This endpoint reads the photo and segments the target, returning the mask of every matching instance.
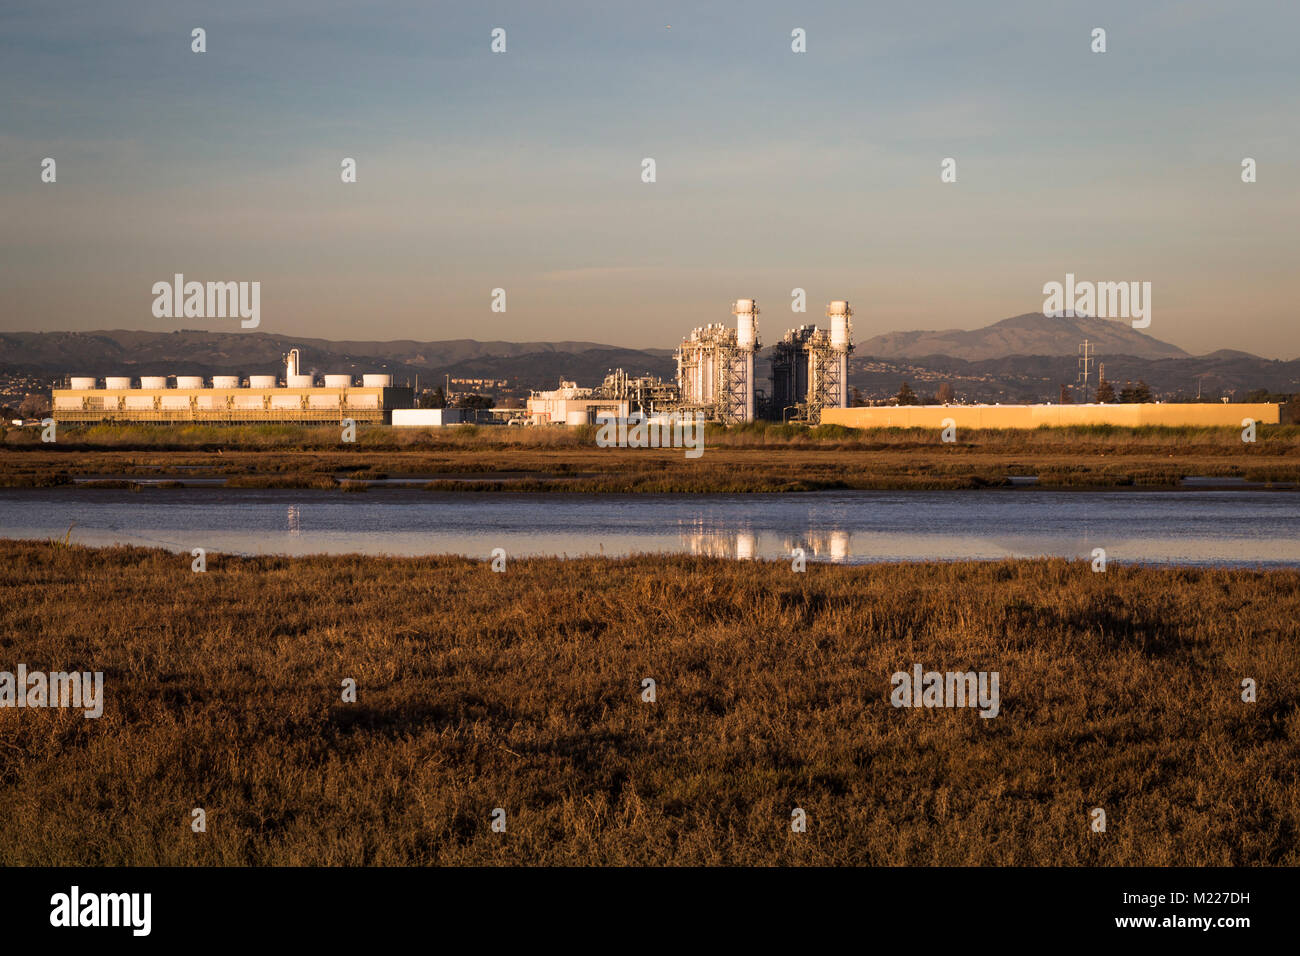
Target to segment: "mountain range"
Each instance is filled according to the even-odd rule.
[[[0,375],[49,382],[67,375],[282,374],[284,354],[292,347],[300,348],[303,370],[318,372],[391,372],[397,380],[436,385],[447,377],[504,379],[522,389],[554,387],[562,379],[592,386],[613,368],[672,379],[676,366],[671,349],[632,349],[585,341],[525,342],[459,340],[334,341],[256,332],[221,332],[181,329],[173,331],[19,332],[0,333]],[[976,330],[888,332],[858,342],[849,362],[849,382],[871,398],[892,395],[904,379],[923,395],[948,382],[960,397],[976,401],[1056,401],[1060,385],[1075,383],[1079,345],[1086,339],[1111,382],[1145,380],[1158,394],[1213,397],[1245,391],[1300,392],[1300,360],[1276,361],[1229,349],[1198,357],[1132,328],[1127,322],[1084,317],[1045,317],[1037,312],[1007,318]],[[756,368],[759,389],[769,388],[766,349]]]

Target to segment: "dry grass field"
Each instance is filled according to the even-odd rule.
[[[1300,482],[1300,425],[1261,427],[1256,443],[1244,443],[1237,428],[1083,428],[961,432],[956,443],[942,444],[937,433],[920,429],[854,430],[831,425],[815,429],[757,423],[708,430],[702,457],[687,460],[682,450],[599,448],[595,428],[537,428],[361,429],[356,444],[341,444],[339,429],[286,426],[102,426],[60,429],[58,443],[42,444],[35,429],[10,429],[0,437],[0,486],[50,486],[87,476],[188,479],[214,477],[242,487],[337,487],[341,477],[416,476],[428,479],[436,490],[537,490],[575,492],[775,492],[841,488],[874,489],[938,489],[995,487],[1006,484],[1009,476],[1039,476],[1041,484],[1059,487],[1174,487],[1183,476],[1217,476],[1265,482]]]
[[[1300,865],[1300,572],[1109,567],[1104,574],[1064,560],[844,567],[677,558],[510,561],[505,574],[465,559],[209,558],[207,573],[192,573],[189,557],[142,549],[94,550],[60,543],[0,542],[0,669],[103,670],[107,703],[98,721],[70,711],[0,709],[0,864],[781,864]],[[1001,713],[890,707],[889,675],[918,663],[935,670],[999,671]],[[1241,702],[1241,678],[1258,680],[1258,703]],[[791,833],[792,808],[807,810],[808,832]],[[207,809],[207,833],[190,831],[193,807]],[[1107,811],[1106,833],[1089,831],[1092,807]],[[657,681],[657,702],[641,701],[642,678]],[[345,677],[358,682],[357,703],[340,700]],[[505,807],[507,832],[491,832],[490,814]]]

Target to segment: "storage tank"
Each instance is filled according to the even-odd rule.
[[[141,389],[163,389],[167,388],[167,376],[141,376]]]
[[[97,379],[93,377],[75,376],[70,378],[70,387],[73,389],[95,389],[97,386]]]
[[[586,409],[578,410],[566,410],[566,425],[572,427],[584,426],[589,423],[589,415]]]
[[[313,376],[309,374],[294,374],[287,377],[287,387],[296,388],[309,388],[313,387]]]
[[[325,386],[332,388],[344,388],[351,387],[352,378],[350,374],[326,374],[324,377]]]
[[[380,373],[368,373],[363,375],[363,387],[392,387],[392,375]]]
[[[200,389],[205,387],[205,379],[201,376],[177,376],[177,388],[184,389]]]
[[[847,348],[850,343],[850,325],[849,318],[852,312],[847,301],[838,300],[830,303],[826,313],[831,323],[831,346],[837,348]]]
[[[107,389],[120,390],[131,389],[131,377],[116,376],[114,377],[107,377],[105,381],[105,386]]]
[[[240,377],[236,375],[222,375],[213,377],[213,388],[240,388]]]
[[[276,388],[278,384],[277,376],[271,375],[252,375],[250,378],[250,387],[255,388]]]

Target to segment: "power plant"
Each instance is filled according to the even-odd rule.
[[[237,375],[214,375],[209,386],[202,376],[177,375],[174,388],[168,384],[170,376],[142,376],[136,388],[130,376],[107,376],[101,389],[95,377],[72,376],[69,389],[53,389],[53,416],[60,422],[88,423],[114,421],[169,423],[337,423],[347,418],[358,423],[391,423],[392,409],[413,406],[412,389],[394,386],[390,373],[365,373],[358,387],[351,374],[326,374],[319,386],[314,375],[301,372],[299,349],[293,348],[285,357],[284,386],[275,375],[250,375],[246,383]]]
[[[830,332],[809,324],[789,331],[775,347],[771,361],[772,379],[772,418],[818,425],[824,408],[848,408],[847,379],[847,357],[852,348],[851,309],[847,301],[837,300],[828,305],[826,315],[830,322]]]
[[[829,332],[810,325],[788,331],[772,357],[772,401],[769,409],[755,383],[755,357],[760,348],[757,301],[748,297],[733,302],[734,327],[718,323],[693,329],[675,351],[676,382],[612,370],[599,386],[583,387],[566,380],[559,389],[532,392],[520,421],[533,425],[582,425],[594,423],[601,413],[624,419],[636,413],[649,419],[673,413],[723,424],[750,422],[763,412],[775,419],[818,424],[823,409],[847,408],[847,355],[852,349],[851,309],[845,300],[828,305]],[[69,388],[53,390],[53,414],[59,422],[336,423],[346,418],[357,422],[393,424],[393,410],[403,411],[398,424],[452,423],[456,417],[415,414],[413,389],[394,386],[390,373],[366,373],[358,386],[350,373],[316,375],[303,371],[300,350],[293,347],[284,357],[283,380],[271,374],[213,375],[210,382],[197,375],[141,376],[137,387],[129,376],[106,376],[102,389],[96,377],[72,376]]]
[[[678,411],[688,414],[702,412],[707,420],[725,423],[753,421],[755,417],[754,356],[759,347],[757,320],[758,308],[754,299],[740,299],[733,304],[732,312],[738,322],[734,330],[717,323],[694,329],[678,348],[676,353],[679,402]]]

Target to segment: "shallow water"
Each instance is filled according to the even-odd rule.
[[[88,545],[131,544],[249,554],[357,553],[404,555],[449,553],[484,558],[497,546],[516,556],[667,552],[782,559],[801,546],[810,559],[858,563],[895,560],[995,559],[1033,556],[1090,557],[1094,548],[1105,548],[1109,561],[1203,565],[1300,566],[1300,491],[1051,491],[1028,489],[923,492],[847,491],[760,495],[600,495],[485,493],[439,493],[381,487],[356,495],[334,491],[193,489],[95,490],[66,488],[0,490],[0,537],[62,539],[72,523],[71,541]]]

